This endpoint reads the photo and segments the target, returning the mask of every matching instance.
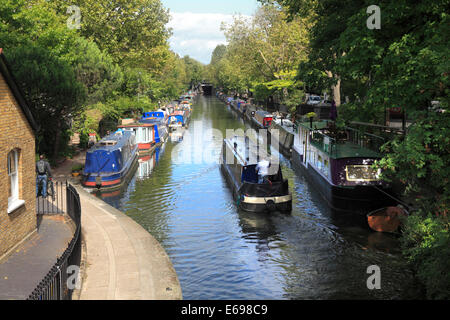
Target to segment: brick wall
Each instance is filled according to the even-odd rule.
[[[36,221],[35,148],[35,139],[33,131],[30,125],[13,95],[1,73],[0,74],[0,257],[31,233],[36,229]],[[19,149],[19,162],[18,166],[19,178],[19,198],[25,201],[25,205],[10,213],[7,212],[8,205],[9,187],[9,180],[7,168],[7,154],[14,149]]]

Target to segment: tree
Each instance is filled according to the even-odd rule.
[[[120,65],[132,67],[140,66],[155,72],[160,72],[168,55],[168,47],[167,43],[170,33],[166,26],[169,20],[168,11],[164,8],[159,0],[118,0],[114,1],[104,0],[73,0],[70,4],[79,6],[82,17],[80,31],[82,35],[95,41],[101,50],[106,50]],[[65,12],[68,2],[61,0],[55,0],[59,12]]]
[[[95,43],[80,37],[75,40],[74,46],[78,51],[72,51],[64,56],[72,65],[78,81],[84,85],[87,95],[86,104],[90,105],[99,102],[104,101],[113,96],[120,88],[123,82],[124,76],[121,69],[106,52],[102,52]]]
[[[31,44],[19,47],[8,51],[7,56],[14,74],[25,95],[26,100],[29,102],[31,111],[40,124],[46,124],[41,126],[41,132],[38,133],[38,150],[51,155],[53,159],[56,159],[62,143],[61,139],[64,131],[68,129],[71,118],[79,112],[86,96],[85,88],[81,83],[77,81],[76,76],[71,66],[66,62],[60,59],[46,49]]]
[[[299,90],[294,77],[296,75],[299,63],[307,59],[308,39],[307,34],[310,26],[307,18],[297,17],[288,22],[286,12],[270,4],[262,6],[251,19],[236,15],[232,24],[221,26],[229,43],[227,46],[219,46],[214,50],[208,71],[214,73],[212,77],[217,84],[226,90],[243,91],[251,90],[256,98],[263,100],[272,95],[276,95],[281,99],[285,99],[294,89]]]

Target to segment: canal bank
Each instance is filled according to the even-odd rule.
[[[82,212],[82,231],[83,247],[81,277],[82,275],[81,288],[74,297],[83,300],[179,300],[183,298],[177,275],[167,254],[158,242],[143,228],[123,213],[85,191],[80,185],[75,185],[80,197]]]
[[[82,213],[82,257],[80,274],[81,278],[81,285],[79,289],[75,290],[72,299],[78,300],[182,300],[182,293],[177,275],[169,258],[165,251],[155,238],[143,228],[123,213],[86,191],[81,185],[79,179],[71,176],[71,169],[73,165],[85,163],[85,152],[81,152],[72,159],[68,159],[53,170],[54,178],[61,181],[69,180],[79,193]]]

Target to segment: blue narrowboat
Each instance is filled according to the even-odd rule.
[[[129,131],[118,130],[114,133],[107,136],[102,139],[87,151],[86,155],[85,166],[83,172],[82,185],[86,187],[106,189],[120,187],[135,170],[131,170],[136,167],[138,156],[138,145],[135,140],[135,135]]]
[[[177,129],[178,128],[184,127],[186,126],[189,119],[189,114],[187,110],[181,111],[183,110],[177,110],[172,113],[169,117],[169,122],[168,126],[172,131]]]

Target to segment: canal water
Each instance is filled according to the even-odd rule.
[[[103,200],[123,211],[150,232],[161,244],[169,255],[179,278],[184,299],[403,299],[418,298],[412,275],[401,258],[398,237],[391,235],[372,232],[368,227],[363,214],[346,214],[330,210],[315,189],[301,174],[292,168],[289,160],[280,155],[284,178],[288,179],[293,198],[293,209],[291,214],[253,214],[238,210],[217,161],[222,143],[218,130],[225,136],[226,129],[243,129],[248,126],[236,113],[213,96],[207,97],[201,96],[195,99],[190,125],[182,141],[167,142],[150,157],[141,159],[136,173],[125,189],[119,192],[102,195]],[[368,268],[373,265],[380,267],[380,289],[368,289],[367,282],[372,273],[368,273]]]

